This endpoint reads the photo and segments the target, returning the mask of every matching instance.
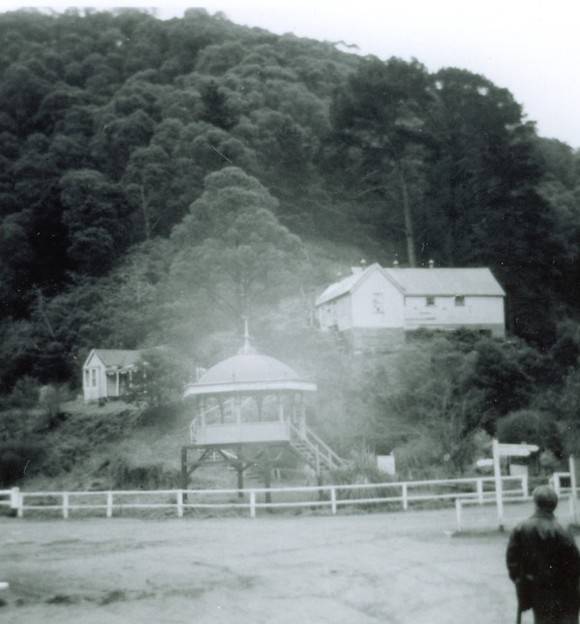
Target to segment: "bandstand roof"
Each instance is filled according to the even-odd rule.
[[[241,392],[311,391],[316,391],[316,384],[301,378],[292,368],[272,357],[256,353],[247,345],[236,355],[220,362],[211,368],[195,383],[188,385],[183,397]]]

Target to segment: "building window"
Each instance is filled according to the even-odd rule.
[[[94,388],[95,387],[97,386],[96,373],[96,369],[91,369],[91,384]]]
[[[426,299],[426,306],[435,306],[435,297],[433,296],[427,296]]]
[[[87,368],[84,372],[84,384],[87,388],[89,386],[90,382],[89,370]]]
[[[455,306],[456,306],[460,307],[465,306],[465,297],[463,296],[456,296],[455,299]]]
[[[380,292],[375,292],[372,296],[372,309],[375,314],[384,314],[385,311],[384,306],[384,293]]]

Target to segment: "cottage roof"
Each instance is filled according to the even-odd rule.
[[[363,270],[359,270],[345,278],[328,286],[315,302],[317,306],[350,293],[371,271],[380,270],[404,295],[431,296],[454,296],[458,295],[473,296],[505,296],[505,292],[488,268],[393,268],[383,269],[376,263]]]
[[[141,355],[141,351],[137,350],[122,350],[100,349],[94,349],[92,353],[96,354],[107,368],[127,368],[136,365]]]
[[[389,268],[383,270],[401,290],[406,295],[413,295],[424,296],[428,295],[439,296],[454,296],[458,295],[475,296],[505,296],[505,292],[492,273],[489,268]]]

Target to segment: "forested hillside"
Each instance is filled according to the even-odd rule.
[[[24,379],[78,385],[80,363],[91,347],[132,348],[166,344],[203,366],[229,348],[243,316],[249,316],[257,340],[276,354],[299,360],[297,335],[309,336],[302,359],[315,355],[320,366],[324,345],[311,327],[313,298],[321,288],[363,255],[367,261],[421,265],[433,258],[438,266],[490,266],[508,293],[509,328],[519,341],[492,359],[492,346],[477,346],[488,365],[472,372],[467,389],[455,385],[449,392],[483,401],[482,422],[546,400],[546,391],[578,383],[580,288],[580,155],[562,142],[541,138],[509,91],[458,67],[430,73],[419,61],[383,60],[344,53],[333,45],[234,25],[223,15],[195,9],[180,19],[161,21],[146,13],[129,10],[106,13],[69,11],[61,16],[21,12],[0,15],[0,392],[9,393]],[[509,387],[495,368],[512,371],[523,394],[509,404],[495,386]],[[465,383],[449,363],[452,383]],[[459,354],[469,352],[460,340]]]

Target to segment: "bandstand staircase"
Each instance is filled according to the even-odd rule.
[[[324,470],[332,470],[344,466],[346,462],[341,458],[320,438],[309,428],[304,425],[297,427],[290,423],[290,445],[293,451],[315,470],[317,474]]]

